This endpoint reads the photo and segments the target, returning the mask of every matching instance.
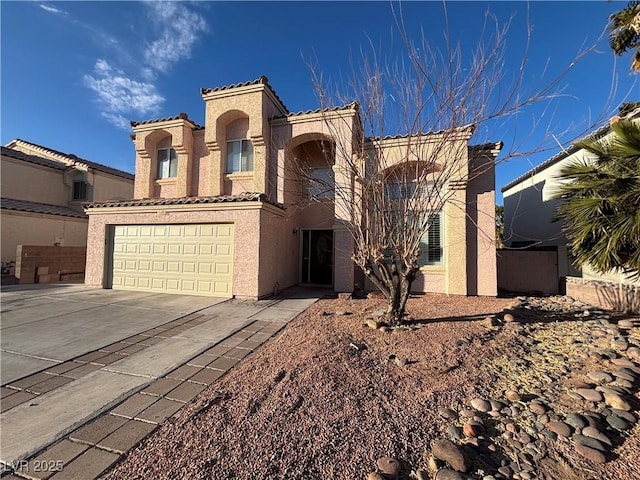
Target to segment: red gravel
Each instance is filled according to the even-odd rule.
[[[447,297],[440,294],[410,299],[408,311],[418,329],[384,334],[363,325],[366,314],[383,307],[383,300],[321,300],[288,325],[281,336],[245,359],[187,406],[177,420],[165,424],[125,457],[106,478],[113,479],[321,479],[364,479],[375,467],[376,458],[389,455],[401,460],[403,475],[424,466],[424,453],[443,428],[443,422],[437,416],[437,407],[458,407],[470,399],[488,393],[494,377],[482,366],[511,348],[510,337],[502,331],[491,334],[481,321],[487,314],[498,313],[513,303],[511,299]],[[394,355],[408,360],[407,366],[399,367],[389,358]],[[200,411],[218,391],[223,397],[204,411]],[[353,342],[367,346],[359,351],[349,346]],[[623,462],[615,468],[624,471],[627,464]],[[346,310],[350,315],[335,315]]]

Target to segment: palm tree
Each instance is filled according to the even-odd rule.
[[[627,118],[614,120],[611,125],[612,134],[599,139],[587,139],[575,144],[594,155],[594,160],[577,161],[563,168],[560,175],[562,184],[557,193],[560,203],[557,212],[558,218],[565,221],[565,232],[569,238],[571,251],[579,264],[589,264],[594,270],[603,273],[619,268],[636,278],[640,278],[640,121]]]
[[[629,50],[636,49],[632,61],[631,69],[635,72],[640,72],[640,2],[635,0],[629,2],[626,8],[609,16],[609,23],[607,27],[609,34],[609,42],[611,47],[616,55],[621,55]]]

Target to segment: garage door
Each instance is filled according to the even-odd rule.
[[[188,225],[124,225],[114,227],[112,271],[112,288],[116,289],[228,297],[232,296],[233,248],[233,224],[190,224]]]

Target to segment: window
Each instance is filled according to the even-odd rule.
[[[420,246],[420,256],[417,263],[421,266],[430,265],[442,265],[443,256],[442,237],[442,231],[441,212],[432,217],[431,225],[423,237]]]
[[[334,198],[334,170],[330,167],[320,167],[316,168],[312,168],[308,170],[308,176],[305,180],[304,191],[305,196],[309,198],[324,199]]]
[[[386,183],[385,194],[388,200],[396,200],[409,199],[413,197],[417,189],[417,183],[414,181],[409,181],[405,182],[396,182]]]
[[[73,185],[73,195],[72,200],[87,200],[87,183],[83,180],[74,180]]]
[[[158,172],[157,179],[172,178],[177,177],[177,165],[178,159],[175,150],[171,148],[158,149]]]
[[[250,172],[254,170],[253,153],[253,147],[250,140],[237,140],[235,141],[227,142],[227,173]]]

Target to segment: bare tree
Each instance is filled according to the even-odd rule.
[[[518,120],[516,116],[532,105],[548,106],[548,101],[560,95],[562,79],[579,59],[585,56],[591,49],[583,49],[563,72],[544,84],[525,86],[526,51],[516,74],[504,71],[508,25],[502,28],[490,13],[485,17],[485,32],[471,55],[464,55],[461,47],[450,44],[448,35],[445,49],[434,48],[424,33],[417,43],[407,34],[402,17],[398,12],[396,25],[403,45],[403,53],[388,60],[373,47],[362,51],[359,62],[353,62],[350,80],[339,85],[325,81],[318,66],[310,66],[326,127],[335,142],[333,149],[326,148],[328,165],[338,158],[333,169],[341,180],[310,178],[304,165],[298,164],[296,175],[327,190],[334,190],[335,208],[354,241],[352,260],[389,301],[386,320],[392,326],[400,325],[413,283],[424,260],[437,257],[440,246],[423,241],[439,226],[446,209],[449,216],[457,213],[446,205],[456,206],[459,215],[465,215],[464,186],[494,167],[495,156],[502,146],[494,141],[484,150],[490,152],[477,162],[468,144],[489,132],[497,136],[501,125]],[[504,153],[503,159],[525,152],[514,150]],[[495,231],[486,231],[486,235],[495,240]]]

